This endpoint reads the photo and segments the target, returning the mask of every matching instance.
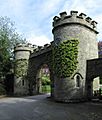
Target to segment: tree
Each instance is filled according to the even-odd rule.
[[[16,28],[14,26],[14,22],[11,21],[10,18],[6,17],[0,17],[0,82],[4,82],[3,81],[7,73],[11,71],[10,70],[12,67],[13,49],[14,47],[17,43],[24,43],[27,42],[23,39],[21,35],[20,35],[16,32]]]

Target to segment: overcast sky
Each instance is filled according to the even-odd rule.
[[[86,14],[94,20],[98,22],[98,31],[100,32],[98,36],[98,41],[101,41],[102,39],[102,0],[0,0],[0,16],[6,16],[10,18],[11,20],[15,22],[15,27],[17,28],[17,32],[21,34],[23,34],[24,38],[26,38],[30,43],[38,45],[43,45],[47,43],[49,43],[53,40],[52,29],[52,22],[53,17],[57,15],[61,12],[66,11],[69,15],[71,10],[77,10],[79,14],[80,13],[82,12]]]

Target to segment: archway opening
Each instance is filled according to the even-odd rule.
[[[102,77],[100,76],[101,77],[94,78],[93,85],[93,98],[97,98],[102,100]]]
[[[36,76],[36,81],[37,85],[36,83],[37,87],[37,92],[38,94],[51,93],[51,83],[50,76],[50,72],[49,68],[47,64],[43,64],[38,71],[37,78]]]
[[[95,78],[88,79],[87,86],[87,96],[89,100],[100,98],[99,97],[100,84],[100,80],[99,77],[93,77]]]
[[[94,98],[99,98],[99,91],[100,87],[99,80],[100,82],[99,77],[97,77],[93,79],[92,89],[93,91],[92,90],[93,95],[92,93],[93,97]]]

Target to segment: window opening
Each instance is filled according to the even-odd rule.
[[[80,76],[78,74],[76,77],[76,87],[80,87]]]

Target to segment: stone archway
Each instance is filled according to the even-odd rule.
[[[53,72],[51,65],[52,60],[51,57],[52,51],[50,47],[47,51],[48,52],[45,51],[39,54],[37,51],[36,53],[31,55],[29,60],[28,75],[29,86],[29,90],[30,94],[39,94],[38,85],[39,84],[38,81],[39,80],[37,76],[42,65],[46,64],[47,65],[48,65],[50,73],[51,87],[51,96],[53,96],[54,92],[53,94],[54,89],[54,85]]]
[[[99,77],[98,76],[96,77],[90,78],[86,80],[86,88],[87,96],[88,100],[92,100],[90,99],[94,98],[95,91],[96,93],[99,89]],[[98,98],[98,95],[97,96]]]
[[[100,58],[98,59],[87,60],[87,64],[86,75],[86,81],[85,85],[86,89],[86,97],[89,101],[90,100],[93,98],[94,87],[93,89],[93,81],[97,81],[94,79],[97,78],[97,80],[98,80],[100,79],[96,77],[100,77],[102,76],[102,59]],[[96,84],[98,88],[98,82]]]

